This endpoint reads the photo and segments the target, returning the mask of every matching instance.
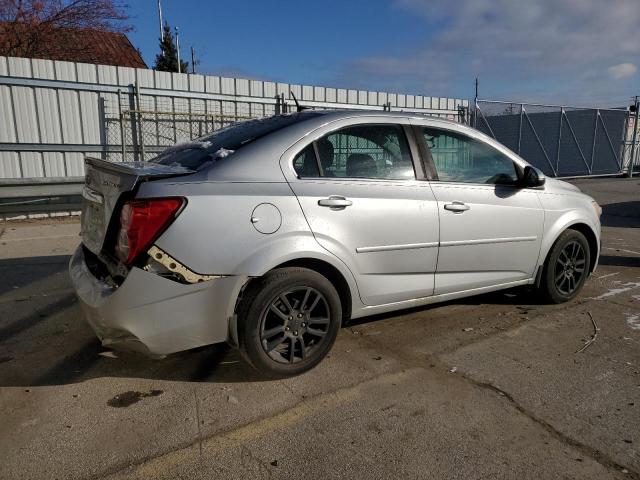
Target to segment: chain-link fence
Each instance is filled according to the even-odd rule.
[[[573,176],[590,176],[622,173],[630,160],[629,146],[632,142],[629,138],[629,128],[631,117],[628,109],[577,108],[573,107],[477,100],[471,120],[474,127],[496,139],[550,176],[566,177]]]
[[[233,100],[209,100],[203,99],[141,95],[135,92],[122,92],[105,103],[103,120],[108,147],[105,153],[108,159],[116,161],[136,161],[149,160],[166,148],[177,143],[188,141],[240,121],[252,118],[260,118],[295,111],[296,107],[292,99],[285,99],[285,94],[275,95],[275,102],[262,103],[256,99],[249,102]],[[423,114],[466,122],[469,114],[467,106],[459,105],[457,115],[455,110],[436,110]],[[333,106],[305,104],[305,108],[343,109],[354,108],[348,104],[341,108]],[[382,106],[388,111],[392,108],[390,102]]]
[[[435,113],[431,114],[467,123],[499,141],[550,176],[560,177],[620,174],[630,170],[630,165],[640,165],[640,148],[634,147],[634,134],[635,117],[626,109],[583,108],[484,100],[478,100],[470,112],[467,107],[460,106],[457,115]],[[150,96],[127,93],[118,96],[105,105],[104,123],[108,144],[113,147],[106,151],[110,160],[138,161],[150,159],[169,146],[196,138],[241,120],[265,117],[293,110],[294,106],[282,96],[278,96],[275,103],[265,103]]]
[[[138,97],[127,95],[120,95],[114,105],[107,105],[105,109],[105,122],[108,144],[118,146],[119,150],[111,149],[107,157],[112,160],[137,161],[148,160],[169,146],[188,141],[242,120],[274,115],[277,111],[277,105],[269,104],[232,102],[234,101],[185,100],[177,98],[147,97]]]

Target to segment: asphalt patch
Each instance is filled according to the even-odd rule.
[[[110,399],[106,404],[110,406],[116,408],[125,408],[130,406],[138,402],[142,399],[148,397],[155,397],[160,395],[165,392],[161,390],[151,390],[148,392],[132,391],[128,391],[117,395]]]

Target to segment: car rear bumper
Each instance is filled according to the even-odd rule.
[[[247,280],[246,276],[230,276],[194,284],[183,284],[134,267],[120,287],[113,287],[95,277],[87,266],[81,245],[70,260],[69,271],[71,279],[86,319],[104,345],[113,348],[138,351],[151,356],[160,356],[209,344],[227,341],[229,337],[230,321],[234,313],[235,302],[242,287]]]

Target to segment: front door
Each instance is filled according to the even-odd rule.
[[[293,158],[293,166],[299,177],[290,183],[316,239],[326,249],[344,262],[354,274],[363,303],[367,305],[380,305],[433,295],[439,231],[436,202],[428,182],[417,180],[414,171],[414,162],[403,126],[390,123],[387,117],[384,123],[359,124],[333,130],[307,146]]]
[[[450,130],[427,127],[419,127],[436,171],[438,180],[431,183],[437,201],[440,218],[440,247],[435,283],[435,294],[445,294],[504,284],[534,277],[543,233],[544,214],[536,189],[520,188],[517,184],[518,177],[515,162],[504,153],[484,141]]]

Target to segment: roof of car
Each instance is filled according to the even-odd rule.
[[[285,114],[283,115],[299,115],[300,121],[315,120],[319,123],[324,123],[327,121],[333,121],[346,118],[373,116],[383,116],[422,119],[436,119],[443,122],[460,125],[459,123],[451,120],[440,117],[436,115],[431,115],[415,112],[397,110],[391,111],[360,109],[328,110],[325,109],[321,110],[304,110],[300,112]]]

